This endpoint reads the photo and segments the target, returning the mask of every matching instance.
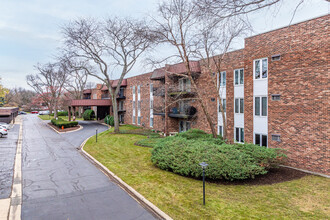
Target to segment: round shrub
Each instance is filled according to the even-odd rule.
[[[239,180],[253,178],[257,175],[267,174],[269,168],[276,166],[281,163],[281,158],[286,157],[279,149],[265,148],[251,144],[235,144],[231,145],[222,143],[221,145],[200,139],[188,139],[181,136],[183,135],[176,135],[178,136],[164,138],[158,141],[157,142],[152,151],[151,159],[154,164],[161,169],[171,171],[180,175],[198,178],[202,178],[202,169],[199,163],[204,162],[209,164],[206,170],[206,176],[208,179],[217,180],[223,179],[228,180]]]
[[[84,113],[83,114],[83,119],[86,120],[93,120],[95,117],[95,112],[93,110],[89,109],[87,111],[86,109]]]
[[[111,125],[109,126],[114,126],[114,117],[109,115],[107,115],[104,120],[106,124]]]

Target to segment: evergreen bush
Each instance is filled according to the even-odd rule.
[[[95,117],[95,112],[93,110],[89,109],[87,109],[83,114],[83,119],[86,120],[93,120]]]

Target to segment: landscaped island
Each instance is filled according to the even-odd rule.
[[[272,170],[266,175],[257,176],[252,180],[236,181],[232,182],[223,180],[206,182],[206,206],[202,206],[202,182],[197,179],[186,177],[160,169],[151,162],[151,148],[138,146],[135,144],[153,146],[158,142],[159,138],[147,138],[145,135],[154,137],[158,135],[147,130],[138,129],[132,126],[121,126],[121,132],[126,134],[114,134],[109,130],[99,134],[97,144],[94,138],[89,139],[84,148],[89,153],[128,184],[165,212],[175,219],[234,219],[239,218],[248,219],[252,218],[261,219],[327,219],[330,214],[328,209],[330,202],[329,197],[330,185],[328,179],[283,168]]]

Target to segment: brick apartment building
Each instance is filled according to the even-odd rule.
[[[227,126],[227,137],[229,141],[253,143],[261,146],[286,149],[289,160],[287,165],[329,175],[330,171],[329,136],[330,132],[329,95],[330,91],[329,64],[329,15],[320,17],[254,36],[246,38],[244,49],[234,51],[226,54],[222,65],[221,73],[218,78],[222,100],[225,110]],[[121,122],[154,129],[169,134],[195,128],[211,131],[201,107],[195,99],[196,95],[190,81],[177,75],[186,73],[183,62],[154,70],[153,72],[127,78],[122,87],[123,99],[118,100],[120,108]],[[223,133],[222,114],[219,110],[217,91],[211,85],[214,76],[203,70],[201,61],[192,61],[190,66],[200,94],[206,104],[207,109],[219,134]],[[95,99],[103,98],[95,95]]]

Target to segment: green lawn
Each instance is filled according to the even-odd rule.
[[[54,116],[44,115],[38,115],[39,118],[43,120],[51,120],[53,117]],[[68,116],[60,116],[57,118],[61,118],[67,121],[68,121]],[[82,118],[76,118],[76,120],[85,120]],[[72,120],[72,117],[71,118]]]
[[[111,130],[101,133],[98,137],[98,143],[95,143],[95,138],[91,138],[86,144],[84,149],[118,176],[166,213],[175,219],[293,219],[330,219],[330,180],[328,179],[316,176],[306,176],[298,180],[270,185],[257,186],[239,185],[224,185],[213,183],[206,183],[206,206],[202,206],[202,181],[192,179],[180,176],[157,168],[150,162],[151,149],[143,147],[136,146],[135,143],[147,137],[135,134],[111,134]]]

